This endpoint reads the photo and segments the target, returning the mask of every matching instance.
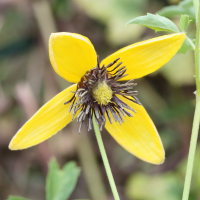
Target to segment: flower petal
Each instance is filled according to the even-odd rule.
[[[122,66],[123,65],[127,67],[127,73],[130,75],[119,80],[123,80],[136,79],[142,77],[153,72],[157,70],[169,61],[176,53],[180,48],[185,38],[185,34],[184,33],[181,33],[177,34],[172,34],[154,38],[152,39],[137,43],[133,44],[122,49],[112,54],[103,60],[102,63],[103,64],[107,65],[115,60],[115,59],[120,58],[119,62],[123,62]]]
[[[144,161],[155,164],[162,164],[164,161],[165,155],[161,140],[153,123],[151,119],[142,105],[139,105],[128,100],[122,97],[119,97],[120,99],[133,108],[137,112],[134,114],[133,112],[133,117],[126,116],[124,119],[125,122],[121,125],[117,122],[112,121],[111,125],[107,119],[105,127],[117,142],[129,152]]]
[[[76,83],[80,81],[81,77],[90,69],[96,67],[97,63],[97,56],[94,48],[92,44],[88,38],[78,34],[65,32],[61,32],[59,33],[52,33],[49,39],[49,52],[50,60],[54,69],[59,75],[67,80],[67,81]]]
[[[57,95],[43,106],[40,110],[38,110],[34,116],[19,130],[10,143],[9,147],[11,150],[15,150],[24,149],[40,143],[49,138],[67,125],[72,119],[72,115],[69,111],[70,104],[64,105],[64,103],[68,101],[73,95],[74,94],[70,91],[75,91],[77,86],[78,85],[74,84],[63,91]]]

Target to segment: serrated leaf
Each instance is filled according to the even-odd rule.
[[[12,195],[8,197],[7,200],[29,200],[29,199],[18,196],[12,196]]]
[[[78,177],[80,173],[80,168],[76,166],[76,163],[74,162],[70,162],[64,165],[63,169],[59,169],[59,166],[56,160],[54,159],[53,158],[50,162],[49,167],[49,172],[47,177],[46,190],[46,194],[47,200],[64,200],[68,199],[74,189],[77,182]]]
[[[157,14],[157,15],[152,14],[148,13],[146,14],[148,15],[138,17],[131,20],[126,24],[140,24],[144,26],[152,29],[156,31],[167,31],[172,32],[179,33],[179,31],[175,24],[170,20],[164,17]]]

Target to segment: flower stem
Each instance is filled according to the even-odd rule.
[[[103,161],[104,165],[107,175],[110,185],[113,195],[115,200],[120,200],[117,190],[114,180],[111,170],[108,159],[106,153],[103,143],[100,131],[99,132],[99,128],[93,115],[93,121],[94,129],[97,140],[101,154]]]
[[[193,4],[195,9],[196,20],[196,24],[198,20],[198,14],[199,4],[199,0],[193,0]]]
[[[196,38],[195,57],[195,69],[196,85],[197,89],[196,94],[196,104],[194,118],[192,132],[189,152],[187,166],[185,180],[184,188],[183,192],[183,196],[182,200],[188,200],[191,182],[193,167],[194,160],[195,156],[197,142],[198,136],[199,127],[200,119],[200,48],[200,19],[200,14],[199,10],[200,8],[199,6],[198,11],[197,27]]]

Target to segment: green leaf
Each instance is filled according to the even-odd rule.
[[[193,5],[193,0],[184,0],[180,2],[179,5],[181,7],[192,7]]]
[[[195,20],[195,13],[193,5],[193,1],[191,0],[184,0],[186,1],[181,1],[179,5],[176,5],[164,7],[164,8],[157,12],[158,14],[166,17],[172,17],[183,14],[189,15],[190,19]]]
[[[185,8],[178,6],[169,6],[167,7],[166,7],[157,12],[160,15],[167,17],[172,17],[183,14],[189,15],[189,17],[193,20],[195,20],[195,17],[194,8]]]
[[[76,163],[74,162],[70,162],[64,165],[63,169],[59,169],[59,166],[56,160],[54,159],[53,158],[50,162],[49,167],[49,172],[47,178],[46,188],[46,192],[47,200],[64,200],[68,199],[74,189],[77,182],[78,177],[80,173],[80,168],[76,166]]]
[[[188,26],[191,21],[190,19],[189,21],[189,16],[187,15],[181,15],[180,23],[180,27],[183,32],[185,32],[187,30]]]
[[[29,199],[18,196],[12,196],[12,195],[8,197],[7,200],[29,200]]]
[[[165,31],[174,32],[178,33],[179,31],[175,24],[170,20],[164,17],[159,15],[155,15],[153,14],[147,13],[147,15],[138,17],[131,20],[126,24],[140,24],[144,26],[152,29],[156,31]]]

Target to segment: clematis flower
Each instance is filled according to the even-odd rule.
[[[131,90],[135,84],[132,79],[140,78],[157,70],[166,63],[174,56],[181,46],[185,38],[185,33],[166,35],[127,46],[112,54],[99,63],[97,54],[92,44],[88,38],[78,34],[62,32],[51,34],[49,41],[49,52],[50,60],[55,71],[62,77],[68,81],[75,83],[57,95],[43,106],[17,133],[13,138],[8,147],[12,150],[24,149],[40,143],[54,135],[63,128],[75,118],[81,123],[80,128],[85,118],[88,117],[88,130],[92,130],[92,116],[94,116],[101,130],[103,125],[116,141],[129,152],[144,161],[156,164],[160,164],[164,162],[165,155],[162,143],[154,124],[144,108],[135,96],[137,92]],[[120,84],[118,80],[123,81],[130,80],[130,81]]]

